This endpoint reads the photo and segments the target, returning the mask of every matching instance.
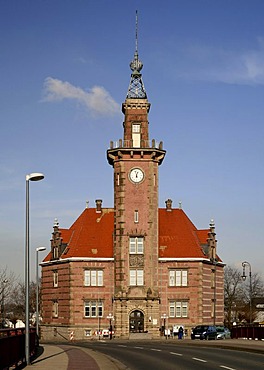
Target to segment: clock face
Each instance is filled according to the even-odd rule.
[[[138,168],[135,168],[130,171],[130,180],[135,183],[139,183],[139,182],[143,181],[144,177],[144,174],[142,170]]]

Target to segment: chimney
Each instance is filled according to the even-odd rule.
[[[97,199],[96,201],[95,199],[96,207],[96,213],[101,213],[102,211],[102,200],[101,199]]]
[[[165,201],[166,206],[166,210],[168,211],[172,211],[172,200],[171,199],[167,199],[169,200]]]

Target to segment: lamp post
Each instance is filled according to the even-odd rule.
[[[27,175],[26,176],[26,221],[25,244],[25,352],[26,364],[29,365],[30,363],[30,357],[29,328],[29,283],[30,285],[29,276],[29,181],[39,181],[45,178],[42,173],[32,173]]]
[[[211,258],[210,260],[214,267],[213,270],[214,275],[213,278],[214,285],[213,298],[213,324],[215,327],[216,323],[216,284],[217,278],[216,280],[217,269],[216,267],[217,263],[217,259],[215,258]]]
[[[5,295],[5,286],[8,282],[7,278],[6,280],[5,278],[2,282],[3,286],[1,290],[1,312],[2,320],[2,324],[4,324],[5,316],[5,307],[4,303]]]
[[[109,329],[110,341],[112,338],[112,328],[113,330],[112,325],[112,320],[114,320],[114,318],[111,312],[107,317],[108,320],[109,318]]]
[[[242,276],[243,281],[245,281],[247,277],[245,271],[247,266],[249,270],[249,282],[250,286],[249,288],[250,298],[249,304],[250,312],[250,325],[252,322],[252,277],[251,264],[249,262],[245,261],[243,263],[242,261],[243,272],[241,278]]]
[[[161,317],[162,320],[163,318],[164,322],[164,335],[166,335],[166,339],[168,339],[168,330],[166,328],[166,319],[169,317],[164,313]]]
[[[36,334],[38,338],[39,336],[39,282],[38,265],[38,253],[41,251],[45,251],[46,249],[46,247],[40,247],[36,248]]]

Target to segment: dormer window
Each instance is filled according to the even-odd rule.
[[[133,147],[140,147],[141,137],[141,132],[140,134],[141,129],[141,125],[138,123],[134,123],[132,126],[132,135]]]

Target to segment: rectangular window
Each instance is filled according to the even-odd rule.
[[[53,258],[56,259],[58,258],[58,246],[54,246],[53,251]]]
[[[84,285],[87,286],[103,286],[103,270],[93,270],[87,269],[85,270],[84,271]]]
[[[144,284],[144,272],[145,271],[137,269],[139,270],[130,270],[130,286],[143,286]]]
[[[178,300],[180,301],[170,301],[169,307],[169,311],[170,317],[178,317],[176,318],[184,317],[188,317],[188,301],[184,301]]]
[[[52,303],[52,316],[56,318],[58,317],[58,301],[56,300],[55,299]]]
[[[169,308],[169,316],[171,317],[175,317],[175,303],[173,300],[171,303],[170,301]]]
[[[93,317],[91,318],[98,317],[102,317],[103,315],[103,302],[101,301],[97,301],[93,300],[91,301],[85,301],[84,304],[84,316],[87,317]]]
[[[169,270],[169,286],[187,286],[188,282],[188,274],[187,270],[176,269],[173,269]]]
[[[214,317],[214,313],[215,309],[214,300],[212,300],[211,303],[211,317],[213,318]]]
[[[139,222],[138,212],[136,209],[134,212],[134,222],[137,223]]]
[[[212,269],[211,280],[211,288],[215,288],[215,286],[216,274],[215,276],[216,272],[215,269]]]
[[[140,124],[133,124],[133,133],[140,133]]]
[[[59,271],[55,270],[53,272],[53,287],[58,287],[58,272]]]
[[[132,135],[133,147],[140,147],[141,136],[140,131],[140,124],[133,124],[132,127]]]
[[[130,243],[129,248],[129,253],[132,254],[143,254],[144,252],[144,238],[142,237],[130,237],[129,242]]]

